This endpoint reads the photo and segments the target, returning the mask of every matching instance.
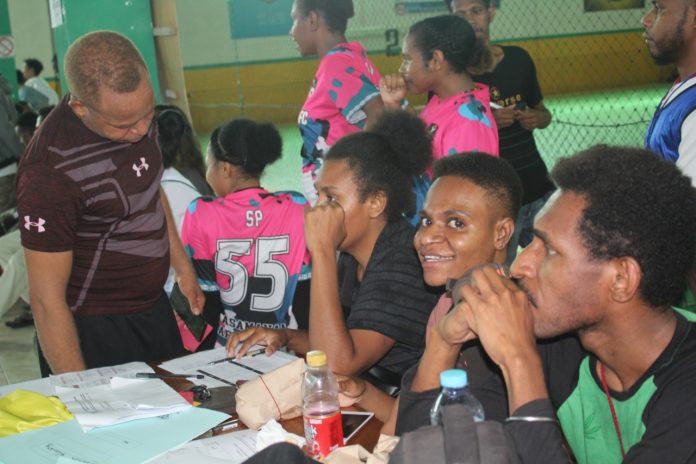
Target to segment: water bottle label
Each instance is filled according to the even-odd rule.
[[[321,417],[304,415],[304,421],[305,437],[307,441],[307,446],[311,457],[317,457],[322,458],[327,456],[335,449],[343,445],[343,436],[341,415],[340,411],[328,416]]]

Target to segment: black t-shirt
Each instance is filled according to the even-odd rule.
[[[338,261],[340,297],[342,307],[347,319],[347,329],[372,330],[395,340],[394,346],[376,365],[400,375],[420,359],[424,346],[425,330],[429,315],[438,298],[437,294],[429,292],[423,280],[421,267],[413,246],[414,229],[405,222],[388,223],[376,243],[361,282],[357,281],[356,274],[358,263],[350,254],[342,253]]]
[[[527,52],[521,48],[513,46],[502,46],[504,57],[492,72],[473,76],[475,81],[488,85],[490,89],[491,102],[503,106],[518,105],[532,108],[538,105],[543,98],[538,81],[534,64]],[[511,126],[499,129],[500,157],[510,162],[522,180],[524,194],[522,203],[527,204],[541,197],[554,188],[548,177],[548,171],[539,153],[532,133],[521,126],[516,120]]]

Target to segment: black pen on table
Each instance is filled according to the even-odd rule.
[[[175,374],[165,373],[161,374],[153,373],[136,373],[135,377],[138,378],[152,379],[173,378],[181,378],[185,379],[188,378],[203,379],[205,376],[201,374]]]
[[[206,365],[210,366],[232,361],[236,360],[236,356],[230,356],[232,357],[228,357],[210,362]],[[265,352],[265,348],[260,348],[262,349],[252,350],[254,351],[249,351],[241,358],[248,357],[253,357],[261,354]]]

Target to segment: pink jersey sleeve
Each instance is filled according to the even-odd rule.
[[[208,260],[213,259],[210,255],[211,247],[208,245],[209,239],[205,226],[204,220],[206,205],[204,200],[200,198],[189,204],[184,215],[181,228],[181,241],[189,257],[193,259]]]
[[[298,118],[298,124],[303,137],[303,166],[306,168],[314,163],[317,158],[321,158],[331,145],[344,136],[364,128],[366,116],[363,109],[368,102],[379,96],[379,86],[380,75],[359,43],[338,44],[321,60],[311,89]]]
[[[329,100],[335,108],[337,120],[330,121],[337,126],[329,134],[328,144],[332,145],[340,138],[364,126],[365,118],[363,107],[371,100],[379,95],[379,74],[363,50],[337,47],[324,58],[317,73],[317,84],[315,92]]]

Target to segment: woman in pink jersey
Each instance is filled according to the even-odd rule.
[[[298,124],[303,140],[301,152],[302,160],[302,176],[305,195],[312,204],[316,203],[317,195],[314,184],[325,154],[336,141],[344,136],[363,129],[367,123],[374,119],[383,106],[378,88],[380,77],[379,73],[367,56],[367,52],[359,42],[348,42],[345,35],[348,20],[354,13],[352,0],[295,0],[291,12],[293,23],[290,33],[302,56],[319,55],[320,62],[307,97],[298,116]]]
[[[185,216],[181,234],[183,243],[192,261],[202,288],[206,294],[205,317],[208,323],[219,328],[216,337],[209,336],[202,346],[213,347],[216,338],[219,344],[224,345],[229,333],[252,327],[283,328],[307,328],[309,265],[310,259],[304,236],[304,215],[305,198],[297,192],[269,192],[260,186],[260,178],[266,166],[281,158],[282,141],[277,130],[271,123],[259,124],[249,120],[237,119],[216,128],[211,135],[206,158],[207,168],[206,178],[218,197],[203,197],[191,203]]]
[[[467,70],[469,66],[477,65],[482,55],[482,49],[470,24],[463,18],[453,15],[445,15],[426,19],[413,24],[403,42],[403,61],[397,75],[384,76],[380,83],[381,96],[386,107],[397,108],[404,106],[407,90],[414,94],[432,93],[432,97],[419,115],[424,122],[432,139],[434,160],[457,153],[466,152],[481,152],[498,156],[499,148],[497,127],[491,111],[489,90],[486,85],[474,82]],[[419,211],[430,183],[431,170],[426,175],[414,180],[414,190],[417,196],[417,211]],[[413,224],[419,218],[411,218]]]
[[[381,93],[385,106],[396,108],[402,106],[407,90],[414,94],[432,93],[432,97],[419,115],[425,123],[433,141],[433,155],[436,160],[455,153],[477,151],[497,156],[499,150],[497,128],[491,112],[488,86],[474,82],[466,67],[477,64],[480,54],[474,31],[467,21],[455,15],[446,15],[426,19],[416,23],[411,27],[403,45],[403,61],[398,74],[383,77],[381,83]]]

